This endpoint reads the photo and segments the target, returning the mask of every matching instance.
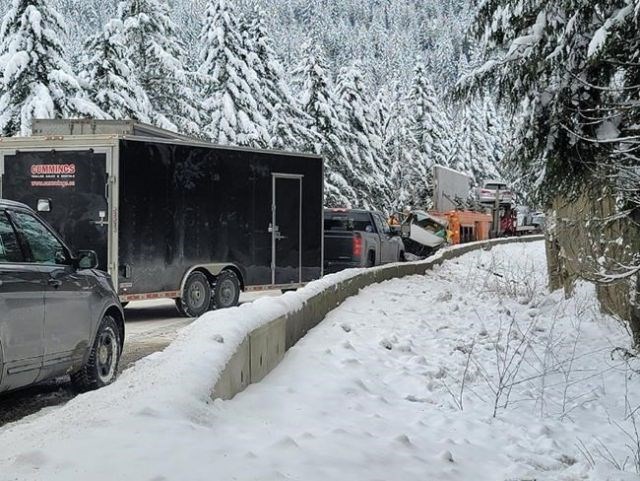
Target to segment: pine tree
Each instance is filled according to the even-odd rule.
[[[280,149],[287,149],[308,152],[313,152],[318,139],[308,127],[311,122],[310,117],[304,113],[291,93],[288,85],[285,81],[285,75],[278,56],[273,48],[264,24],[265,13],[258,8],[254,8],[251,21],[243,36],[243,40],[247,53],[247,62],[250,68],[256,72],[262,93],[262,97],[264,104],[260,109],[269,122],[270,147]]]
[[[382,155],[382,140],[379,135],[373,113],[370,106],[371,101],[358,63],[342,70],[336,86],[336,93],[339,98],[339,111],[342,119],[352,135],[351,142],[348,147],[354,157],[358,173],[358,177],[349,180],[360,194],[360,201],[364,207],[369,208],[387,209],[391,205],[392,193],[390,178],[390,166]]]
[[[451,129],[446,110],[442,106],[432,85],[427,76],[424,64],[418,63],[414,70],[414,78],[406,101],[409,117],[409,129],[425,164],[429,168],[434,164],[447,166],[451,153],[450,135]]]
[[[456,141],[454,145],[451,163],[451,167],[472,176],[478,184],[485,180],[498,178],[498,173],[495,166],[492,150],[492,141],[491,136],[487,129],[486,118],[482,101],[477,99],[470,99],[459,113],[457,121],[458,125],[456,132]]]
[[[268,123],[263,112],[267,104],[256,72],[246,63],[250,53],[245,49],[242,34],[242,26],[229,0],[209,0],[207,7],[205,20],[201,35],[200,65],[199,74],[204,80],[202,105],[207,121],[204,130],[207,136],[215,142],[222,144],[265,146],[269,145]]]
[[[183,63],[185,53],[176,34],[177,28],[171,19],[169,13],[169,7],[165,0],[124,0],[119,4],[118,13],[123,25],[122,37],[134,67],[134,73],[149,99],[152,107],[151,118],[154,124],[164,128],[194,135],[199,133],[200,115],[197,107],[198,100],[193,88],[193,75],[185,69]]]
[[[303,55],[299,64],[293,71],[293,79],[299,90],[298,94],[303,111],[310,117],[311,121],[309,128],[319,140],[316,146],[316,152],[324,157],[325,163],[325,205],[332,207],[350,207],[358,205],[358,197],[354,188],[350,181],[358,176],[354,165],[351,153],[345,146],[351,142],[351,137],[346,126],[342,121],[335,107],[336,102],[332,95],[333,91],[326,62],[319,48],[308,43],[303,46]]]
[[[612,132],[610,119],[616,118],[615,130],[620,138],[637,135],[634,103],[627,103],[629,94],[637,99],[639,70],[637,59],[639,16],[636,2],[632,0],[615,0],[607,2],[595,2],[591,0],[537,0],[521,4],[521,8],[513,9],[511,0],[497,0],[483,3],[478,12],[473,31],[477,39],[486,39],[490,58],[458,87],[463,96],[469,90],[477,91],[487,85],[497,85],[500,103],[512,113],[522,116],[508,159],[510,166],[524,175],[530,187],[538,192],[542,201],[549,201],[552,194],[560,192],[570,195],[589,185],[603,175],[599,168],[616,168],[615,143],[600,139],[603,132]]]
[[[496,107],[494,99],[490,96],[486,96],[483,100],[487,137],[487,141],[490,146],[490,150],[489,154],[492,159],[492,163],[496,170],[499,177],[512,183],[516,179],[504,174],[508,174],[512,173],[504,166],[504,161],[507,150],[508,135],[511,128],[510,119],[500,110]]]
[[[82,61],[82,71],[80,76],[89,87],[90,95],[97,105],[113,119],[130,119],[150,123],[151,106],[147,96],[134,75],[134,68],[129,57],[121,35],[122,23],[116,19],[112,19],[101,30],[86,41],[84,49],[85,55]]]
[[[408,206],[425,208],[429,206],[425,200],[428,196],[429,188],[429,172],[420,176],[415,175],[414,163],[422,164],[422,157],[418,150],[417,145],[409,129],[410,117],[406,101],[406,96],[396,83],[390,90],[382,89],[375,103],[381,120],[384,156],[388,161],[390,166],[390,182],[394,195],[390,210],[399,211]]]
[[[103,118],[105,114],[89,100],[84,90],[71,68],[64,59],[64,51],[62,40],[65,34],[65,25],[63,17],[50,6],[48,0],[14,0],[11,7],[5,15],[0,30],[0,71],[3,75],[0,79],[0,132],[4,135],[30,135],[32,118],[87,117]]]

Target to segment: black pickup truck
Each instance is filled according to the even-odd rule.
[[[391,228],[382,214],[378,212],[355,209],[325,209],[324,216],[324,273],[333,273],[347,268],[358,267],[367,267],[404,260],[404,247],[399,230]]]

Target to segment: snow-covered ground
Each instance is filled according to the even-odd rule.
[[[634,410],[640,400],[636,361],[622,356],[630,338],[618,322],[599,313],[591,286],[580,284],[573,299],[545,292],[545,264],[543,243],[510,245],[468,254],[427,274],[373,285],[345,302],[287,353],[282,363],[259,384],[253,385],[230,401],[210,401],[207,373],[237,345],[245,328],[297,300],[296,294],[260,300],[234,310],[233,320],[221,312],[209,314],[185,329],[170,347],[136,364],[109,388],[80,396],[57,410],[0,429],[0,480],[126,480],[270,480],[275,479],[328,480],[635,480],[639,452]]]

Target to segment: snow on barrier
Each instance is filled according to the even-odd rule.
[[[212,393],[213,398],[229,399],[246,388],[249,384],[258,382],[279,364],[287,350],[291,347],[311,329],[323,320],[328,313],[350,297],[358,294],[361,289],[369,285],[392,279],[413,275],[421,275],[435,266],[477,249],[488,248],[494,245],[518,242],[530,242],[544,240],[543,235],[496,239],[459,245],[439,252],[427,260],[415,262],[393,264],[367,269],[353,269],[329,276],[314,282],[298,292],[285,294],[292,302],[289,309],[283,314],[274,316],[249,332],[236,349],[220,373]]]

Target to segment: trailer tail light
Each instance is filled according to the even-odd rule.
[[[362,247],[363,241],[362,237],[359,233],[355,233],[353,239],[353,256],[358,258],[362,256]]]

